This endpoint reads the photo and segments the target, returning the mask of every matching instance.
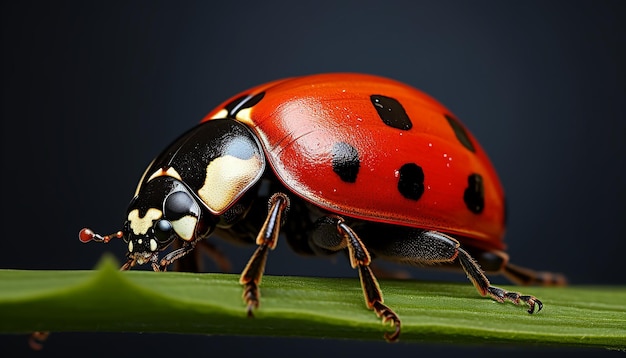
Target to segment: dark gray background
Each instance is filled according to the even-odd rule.
[[[446,105],[469,127],[490,155],[508,194],[510,224],[506,239],[513,262],[541,269],[565,272],[573,284],[624,284],[625,213],[626,55],[625,5],[620,1],[448,1],[260,2],[163,1],[41,2],[2,2],[2,161],[4,230],[0,268],[39,269],[91,269],[106,250],[123,259],[123,244],[81,245],[76,234],[85,225],[105,234],[120,229],[125,208],[146,165],[169,141],[199,121],[209,110],[228,97],[251,86],[282,77],[334,71],[364,72],[395,78],[426,91]],[[262,356],[295,348],[302,357],[348,353],[410,355],[475,353],[504,354],[555,354],[557,350],[502,347],[461,348],[421,345],[247,338],[104,334],[54,334],[40,355],[69,354],[85,350],[96,355],[142,354],[160,356],[180,351],[215,356],[228,352],[249,356],[257,350]],[[281,245],[271,254],[266,273],[293,275],[356,276],[342,256],[334,261],[300,258]],[[21,355],[29,353],[21,336],[0,336],[0,346]],[[220,243],[230,254],[235,268],[243,267],[253,248],[237,249]],[[420,271],[417,278],[465,281],[463,275],[442,276]],[[582,354],[605,352],[571,351]]]

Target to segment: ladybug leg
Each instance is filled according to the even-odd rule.
[[[502,271],[507,278],[513,282],[520,285],[532,285],[555,286],[563,286],[567,284],[567,280],[565,276],[559,273],[545,272],[539,272],[512,264],[507,262]]]
[[[128,270],[134,266],[135,266],[136,262],[137,261],[133,258],[131,257],[120,267],[120,271],[124,271]]]
[[[509,300],[516,304],[523,302],[529,306],[528,312],[532,313],[541,310],[543,306],[540,300],[532,296],[522,295],[516,292],[509,292],[497,287],[493,287],[479,265],[468,252],[461,248],[459,242],[450,236],[436,231],[399,228],[393,229],[386,228],[384,232],[375,228],[371,230],[365,230],[367,236],[365,241],[369,244],[370,250],[379,257],[397,262],[421,264],[450,263],[458,260],[470,280],[482,296],[488,295],[499,302]],[[384,234],[388,236],[388,240],[374,240]]]
[[[385,333],[385,339],[391,342],[397,341],[401,330],[401,321],[395,312],[383,303],[384,302],[380,288],[376,278],[370,267],[371,257],[367,249],[361,240],[351,227],[346,224],[342,217],[335,216],[327,216],[320,219],[316,222],[316,230],[312,233],[311,238],[313,244],[320,248],[331,251],[338,251],[347,247],[352,268],[358,269],[365,300],[367,307],[374,310],[377,316],[382,318],[383,323],[390,323],[395,329],[393,333]]]
[[[203,241],[198,242],[198,247],[217,265],[218,269],[222,272],[231,272],[232,268],[231,262],[225,254],[217,247],[206,240],[201,240]]]
[[[175,261],[174,270],[178,272],[202,272],[203,270],[202,259],[205,254],[209,259],[215,263],[219,271],[224,272],[230,272],[232,268],[231,262],[223,252],[217,247],[206,240],[199,240],[196,244],[196,249],[193,255],[189,254]]]
[[[461,265],[470,280],[482,296],[488,295],[498,302],[502,302],[508,300],[516,304],[523,302],[529,306],[528,313],[533,314],[536,308],[538,313],[543,307],[542,302],[534,296],[522,295],[517,292],[510,292],[491,285],[491,284],[477,263],[466,251],[459,247],[458,248],[458,258]]]
[[[196,242],[195,241],[191,242],[184,242],[182,246],[179,248],[166,254],[160,261],[159,263],[156,262],[157,256],[153,256],[154,259],[152,263],[152,267],[154,271],[166,271],[168,266],[174,262],[187,254],[195,248]]]
[[[269,200],[269,207],[268,214],[262,227],[256,239],[258,247],[248,262],[241,275],[239,282],[244,286],[243,299],[247,306],[247,316],[253,317],[253,309],[258,308],[260,295],[258,286],[262,277],[267,259],[268,249],[275,249],[282,222],[283,214],[288,210],[289,204],[289,199],[284,193],[275,193]]]
[[[32,350],[38,351],[43,349],[43,344],[49,336],[51,332],[45,331],[36,331],[32,333],[31,334],[29,338],[29,345]]]

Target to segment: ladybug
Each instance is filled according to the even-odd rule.
[[[281,233],[296,252],[307,255],[331,255],[340,251],[347,252],[352,267],[358,270],[367,307],[394,329],[384,335],[388,341],[397,341],[401,330],[401,319],[385,302],[370,263],[373,257],[403,263],[460,265],[480,294],[501,302],[525,303],[528,313],[542,310],[542,302],[534,296],[511,292],[491,285],[483,270],[502,273],[517,283],[560,284],[562,276],[535,272],[509,263],[503,242],[506,217],[505,196],[497,174],[479,143],[451,112],[431,97],[405,84],[386,78],[361,74],[322,74],[284,79],[257,86],[227,100],[206,116],[200,124],[183,134],[153,160],[145,172],[130,203],[122,230],[106,237],[84,228],[79,235],[81,241],[107,242],[114,238],[122,238],[128,246],[127,260],[122,269],[149,263],[155,271],[162,271],[192,251],[200,243],[222,263],[221,254],[203,239],[213,235],[258,246],[240,277],[248,316],[259,306],[259,285],[269,250],[274,249]],[[160,256],[169,246],[174,248]]]

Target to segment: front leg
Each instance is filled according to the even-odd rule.
[[[265,266],[269,249],[274,249],[276,246],[284,213],[288,210],[289,204],[289,199],[284,193],[275,193],[269,200],[269,207],[268,214],[256,240],[258,248],[250,259],[243,271],[240,278],[240,284],[244,285],[243,299],[247,306],[247,315],[252,318],[254,309],[258,308],[260,293],[258,287],[261,281]]]
[[[186,255],[195,248],[196,241],[191,242],[185,241],[181,247],[175,250],[168,253],[157,263],[158,257],[155,255],[152,260],[152,267],[154,271],[166,271],[168,266],[177,260]]]
[[[136,263],[136,259],[132,257],[129,257],[125,263],[120,267],[120,271],[126,271],[133,267]]]

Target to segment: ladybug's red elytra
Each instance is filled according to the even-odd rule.
[[[496,172],[479,143],[452,113],[431,97],[409,86],[386,78],[359,74],[321,74],[278,80],[248,90],[226,101],[208,114],[200,124],[182,135],[153,160],[141,179],[127,212],[127,218],[121,231],[105,237],[83,228],[79,236],[84,243],[91,240],[106,242],[113,238],[122,238],[128,245],[127,261],[122,270],[149,262],[155,271],[161,271],[190,252],[199,242],[225,267],[226,262],[216,249],[204,240],[213,234],[224,238],[259,245],[241,275],[248,316],[259,306],[259,285],[269,250],[274,248],[281,232],[295,251],[302,254],[327,255],[347,250],[352,267],[358,270],[367,306],[394,328],[384,336],[392,342],[400,336],[401,322],[397,314],[383,302],[382,293],[369,263],[374,257],[402,263],[460,265],[480,294],[502,302],[525,303],[530,314],[542,309],[542,302],[533,296],[507,291],[491,285],[483,270],[502,273],[516,283],[561,284],[563,276],[536,272],[510,264],[503,243],[506,215],[504,193]],[[161,257],[161,253],[171,246],[175,248]]]

